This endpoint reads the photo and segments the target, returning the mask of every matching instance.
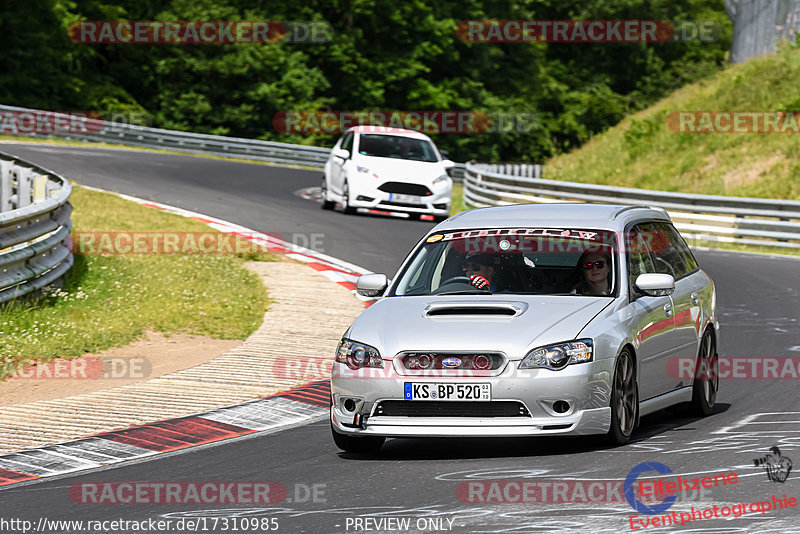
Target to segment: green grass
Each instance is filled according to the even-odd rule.
[[[14,367],[28,362],[73,357],[127,344],[141,337],[149,328],[164,333],[182,332],[222,339],[244,339],[260,325],[268,305],[267,294],[259,278],[241,266],[246,259],[272,260],[274,256],[263,254],[219,255],[76,255],[72,274],[62,288],[38,300],[6,304],[0,307],[0,376],[6,376]],[[76,187],[72,195],[74,231],[213,232],[203,223],[141,206],[110,194],[96,192]]]
[[[800,135],[791,133],[711,134],[676,133],[667,128],[667,116],[674,111],[740,110],[745,111],[795,111],[800,124],[800,49],[783,47],[778,54],[761,57],[740,65],[732,66],[710,78],[683,88],[649,108],[626,118],[619,124],[572,152],[554,157],[545,163],[543,178],[588,183],[703,194],[800,200]],[[729,250],[800,256],[800,250],[773,247],[697,241],[696,245]],[[458,184],[453,191],[452,214],[465,209],[462,186]]]
[[[735,110],[746,111],[800,111],[800,50],[784,47],[778,54],[761,57],[740,65],[731,66],[708,79],[685,87],[647,109],[626,118],[619,124],[573,152],[555,157],[545,163],[543,178],[692,193],[800,200],[800,135],[788,133],[705,133],[676,133],[667,128],[667,116],[675,111]]]

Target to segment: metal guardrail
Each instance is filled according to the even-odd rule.
[[[666,209],[684,238],[697,244],[730,243],[800,249],[800,201],[691,194],[541,179],[533,177],[535,170],[517,170],[508,164],[502,166],[467,162],[464,180],[464,201],[466,205],[475,207],[504,205],[521,203],[592,202],[631,205],[653,205]]]
[[[65,132],[54,131],[49,133],[21,132],[15,135],[25,135],[33,137],[58,137],[68,140],[91,141],[181,152],[266,161],[278,163],[309,166],[322,169],[330,154],[330,148],[267,141],[178,131],[154,128],[87,118],[81,121],[79,127],[70,128]],[[64,120],[71,124],[71,115],[17,107],[0,105],[0,110],[17,114],[43,114]],[[455,169],[451,170],[453,178],[460,179],[463,174],[464,163],[457,163]]]
[[[72,209],[69,199],[72,188],[67,180],[39,166],[0,151],[0,303],[15,299],[52,284],[62,278],[73,265],[73,254],[67,245],[72,225],[70,217]]]

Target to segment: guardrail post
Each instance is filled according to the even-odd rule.
[[[47,177],[43,175],[35,174],[32,181],[33,187],[33,202],[37,202],[43,200],[47,197],[47,191],[46,186],[49,181]]]
[[[11,205],[12,189],[13,167],[13,162],[9,161],[0,161],[0,213],[9,211],[12,209]]]
[[[17,209],[25,207],[32,203],[32,183],[31,183],[33,171],[28,168],[23,167],[18,169],[17,176]]]

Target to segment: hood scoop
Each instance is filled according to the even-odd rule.
[[[514,317],[523,313],[527,308],[527,303],[519,302],[498,302],[492,303],[463,302],[459,303],[439,303],[428,305],[425,309],[424,317]]]

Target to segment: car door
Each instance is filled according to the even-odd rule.
[[[332,159],[331,170],[331,180],[330,187],[335,194],[340,195],[342,194],[343,184],[346,177],[345,172],[345,165],[348,161],[335,155]],[[352,159],[353,141],[354,135],[352,131],[345,134],[340,147],[340,148],[349,151]]]
[[[661,250],[653,250],[656,256],[660,255],[664,260],[664,265],[669,264],[674,268],[676,281],[675,290],[672,296],[675,325],[675,341],[678,345],[676,357],[695,359],[698,351],[703,323],[701,315],[701,303],[702,293],[707,281],[706,276],[700,271],[692,254],[685,242],[676,229],[671,224],[664,222],[654,223],[655,230],[664,237]],[[675,387],[679,387],[684,384],[676,380]]]
[[[632,299],[631,304],[636,321],[634,334],[640,367],[639,372],[639,400],[646,400],[670,391],[673,385],[667,380],[666,365],[669,358],[674,356],[675,338],[675,324],[673,310],[673,301],[671,296],[651,296],[640,293],[634,288],[636,278],[641,274],[658,272],[650,246],[652,228],[646,223],[634,227],[629,233],[627,257],[629,277],[629,293]]]

